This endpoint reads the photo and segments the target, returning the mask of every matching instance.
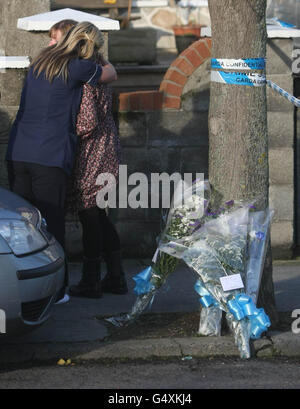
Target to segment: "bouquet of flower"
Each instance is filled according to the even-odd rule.
[[[258,339],[265,330],[270,326],[270,321],[262,309],[257,309],[255,304],[258,291],[265,258],[271,215],[268,209],[262,212],[252,212],[253,205],[230,201],[216,211],[211,210],[211,194],[208,182],[198,180],[190,187],[183,189],[184,205],[179,195],[175,193],[172,206],[168,214],[167,220],[151,265],[134,277],[136,284],[134,291],[138,295],[130,314],[110,318],[106,320],[117,326],[126,325],[138,317],[147,307],[151,306],[155,295],[182,259],[199,275],[195,288],[201,297],[200,301],[204,307],[201,312],[200,329],[205,329],[206,335],[215,335],[219,330],[221,321],[222,311],[226,311],[226,318],[233,333],[242,358],[247,358],[251,357],[250,346],[250,338]],[[243,291],[247,286],[248,295]]]
[[[123,326],[135,320],[147,307],[151,306],[155,295],[165,282],[168,276],[174,272],[180,261],[180,256],[178,256],[178,248],[182,251],[186,250],[186,244],[190,242],[189,238],[198,228],[201,219],[209,204],[210,190],[209,184],[205,181],[198,179],[189,186],[179,184],[174,194],[172,204],[165,221],[165,227],[159,239],[157,249],[150,265],[133,278],[136,284],[134,290],[137,295],[135,303],[130,313],[116,317],[107,318],[107,321],[117,326]]]
[[[200,315],[199,331],[197,332],[201,335],[208,336],[221,336],[222,311],[217,305],[212,304],[206,308],[202,308]],[[226,202],[224,206],[222,206],[214,212],[210,212],[213,216],[213,218],[216,218],[223,214],[226,214],[234,211],[237,209],[241,208],[246,205],[233,200],[229,200],[231,201]],[[253,207],[253,205],[249,205],[249,208]]]
[[[201,297],[200,301],[205,308],[203,320],[206,320],[206,329],[214,331],[219,324],[222,311],[226,311],[226,318],[233,333],[242,358],[247,358],[251,357],[250,344],[250,338],[258,339],[265,330],[270,326],[270,321],[262,309],[257,309],[252,299],[242,290],[250,280],[249,271],[253,275],[255,269],[255,278],[248,286],[253,290],[258,291],[259,285],[259,279],[262,271],[266,248],[265,241],[270,221],[270,211],[249,213],[249,206],[243,206],[230,213],[225,213],[217,218],[206,223],[194,234],[193,243],[182,255],[183,260],[200,276],[195,288]],[[262,219],[265,223],[261,224]]]
[[[197,232],[201,227],[223,215],[229,214],[244,207],[248,210],[256,208],[252,204],[246,205],[239,201],[230,200],[217,207],[210,193],[211,200],[208,203],[204,211],[204,213],[201,219],[196,221],[197,227],[191,236],[185,237],[176,241],[170,241],[161,246],[161,250],[181,259],[188,248],[194,244],[198,237]],[[221,336],[221,328],[222,310],[217,306],[213,304],[202,309],[200,316],[199,334],[207,336]]]
[[[212,313],[214,319],[213,326],[215,326],[220,316],[215,314],[216,310],[229,312],[228,306],[228,302],[232,299],[239,293],[237,290],[225,291],[222,284],[222,280],[227,281],[230,289],[230,281],[227,279],[231,276],[240,281],[239,286],[243,286],[242,281],[245,277],[245,269],[247,242],[248,208],[241,208],[232,213],[222,215],[216,219],[208,222],[195,234],[193,245],[189,247],[183,255],[184,261],[195,271],[199,274],[199,279],[195,288],[201,297],[201,302],[204,307],[213,307]],[[243,333],[246,338],[248,337],[248,325],[243,325]],[[248,356],[251,352],[247,349],[244,353]],[[208,323],[213,318],[208,316]],[[238,342],[239,337],[235,339]]]

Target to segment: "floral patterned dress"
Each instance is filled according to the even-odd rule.
[[[67,199],[67,210],[76,213],[81,210],[96,206],[96,195],[103,186],[96,185],[97,177],[102,173],[111,173],[118,182],[120,155],[121,152],[119,139],[112,113],[112,95],[111,88],[106,84],[101,84],[95,88],[84,83],[82,101],[78,115],[76,128],[78,137],[77,149],[73,171],[69,185]]]

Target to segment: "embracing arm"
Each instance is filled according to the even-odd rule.
[[[102,65],[102,73],[99,80],[100,83],[109,83],[117,80],[117,73],[113,65],[107,61],[102,57],[101,59]]]

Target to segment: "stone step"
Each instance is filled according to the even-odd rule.
[[[169,65],[117,65],[116,68],[118,75],[118,80],[112,84],[115,93],[127,92],[143,90],[158,90]]]

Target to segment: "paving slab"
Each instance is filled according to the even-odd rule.
[[[109,294],[104,294],[103,298],[96,300],[72,297],[69,303],[55,306],[51,318],[43,326],[28,334],[10,339],[1,339],[0,348],[0,362],[24,362],[57,360],[62,357],[77,360],[136,359],[179,357],[236,356],[240,355],[232,336],[212,337],[205,337],[130,339],[110,342],[104,339],[108,336],[107,325],[98,317],[113,316],[130,311],[135,301],[135,295],[133,291],[134,282],[131,278],[148,265],[149,260],[125,260],[124,264],[127,276],[129,288],[128,294],[120,296]],[[197,276],[182,264],[158,293],[151,308],[151,312],[163,313],[199,311],[198,295],[193,289]],[[300,308],[300,262],[274,262],[273,274],[276,302],[279,311],[292,311]],[[283,355],[290,356],[300,356],[300,334],[295,334],[291,331],[285,332],[271,333],[268,337],[255,341],[255,348],[258,357]],[[70,285],[79,282],[81,266],[79,263],[70,263]]]

